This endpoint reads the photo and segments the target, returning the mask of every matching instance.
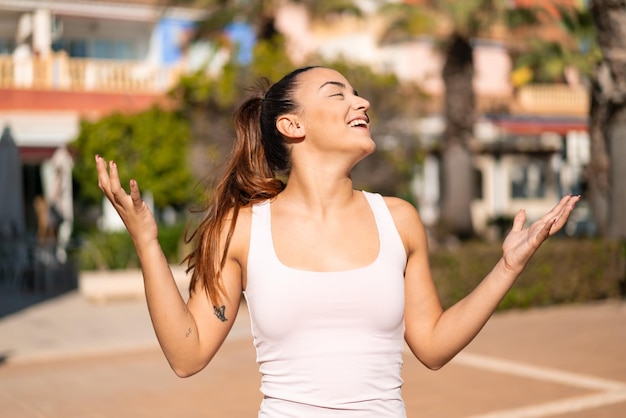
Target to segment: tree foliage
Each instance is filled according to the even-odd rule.
[[[231,113],[242,97],[242,93],[260,78],[267,78],[271,81],[275,81],[295,67],[286,54],[283,36],[277,35],[271,39],[258,41],[254,48],[252,62],[248,65],[239,65],[233,53],[229,61],[221,68],[218,74],[213,74],[202,68],[189,74],[184,74],[170,93],[182,110],[189,110],[195,108],[202,108],[208,111],[222,115]]]
[[[217,40],[223,37],[224,29],[231,23],[237,20],[248,22],[254,27],[258,38],[262,40],[269,40],[279,34],[274,25],[276,16],[279,8],[284,5],[284,1],[274,0],[255,0],[251,1],[231,0],[165,0],[171,5],[198,7],[206,8],[209,12],[206,18],[199,25],[195,34],[195,39],[210,39]],[[354,15],[360,15],[361,11],[356,2],[349,0],[293,0],[289,2],[304,6],[311,17],[316,20],[324,20],[340,14],[348,13]]]
[[[524,78],[524,82],[563,82],[567,68],[576,69],[584,78],[589,79],[592,75],[597,62],[601,59],[601,53],[595,38],[595,27],[589,8],[557,7],[557,16],[550,16],[546,18],[557,27],[561,29],[561,39],[553,40],[547,40],[532,36],[525,44],[525,50],[515,56],[514,73],[524,72],[529,75]],[[549,16],[546,12],[541,16]]]
[[[103,198],[95,177],[94,157],[97,153],[107,160],[114,160],[118,165],[122,185],[127,184],[131,177],[137,180],[141,189],[153,193],[156,207],[161,208],[171,205],[182,205],[189,201],[193,182],[188,163],[188,152],[190,140],[190,131],[188,122],[177,113],[155,107],[137,114],[126,114],[116,113],[94,122],[85,120],[81,121],[79,137],[70,144],[76,153],[76,164],[74,168],[74,177],[79,186],[81,198],[92,203],[98,202]]]

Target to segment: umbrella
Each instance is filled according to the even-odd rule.
[[[22,166],[18,149],[13,139],[10,128],[5,127],[0,140],[0,239],[5,240],[20,237],[25,233],[25,223],[22,178]]]
[[[9,128],[5,127],[0,138],[0,281],[6,281],[15,286],[26,263],[26,257],[24,244],[25,224],[22,178],[22,167],[18,149],[13,139]]]

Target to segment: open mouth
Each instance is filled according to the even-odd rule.
[[[368,122],[364,119],[356,119],[347,124],[351,127],[356,127],[367,128],[368,126]]]

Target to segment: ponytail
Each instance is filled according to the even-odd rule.
[[[289,155],[282,136],[275,127],[278,116],[292,112],[298,108],[292,97],[297,81],[297,75],[313,67],[307,67],[292,72],[268,89],[265,94],[257,93],[243,102],[234,113],[235,138],[231,155],[219,180],[205,217],[191,235],[185,239],[186,243],[194,241],[195,247],[191,253],[186,256],[187,272],[192,271],[189,292],[193,292],[197,284],[201,282],[211,301],[217,305],[223,290],[221,276],[240,209],[273,198],[283,190],[286,185],[275,175],[289,169]],[[229,226],[224,247],[220,252],[221,234],[228,220]]]

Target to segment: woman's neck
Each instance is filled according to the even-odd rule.
[[[285,189],[279,194],[278,199],[284,202],[299,206],[311,212],[321,213],[344,207],[351,202],[354,197],[354,193],[352,179],[348,176],[340,176],[335,173],[319,171],[315,173],[304,175],[301,171],[293,170],[290,174]]]

